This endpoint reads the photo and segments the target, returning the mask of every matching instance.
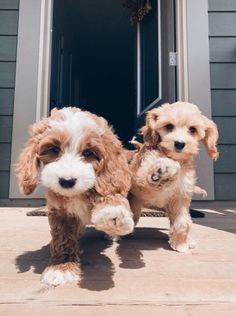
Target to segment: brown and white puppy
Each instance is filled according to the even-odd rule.
[[[170,246],[175,250],[182,252],[194,247],[195,243],[189,236],[189,232],[191,224],[191,218],[189,212],[189,208],[193,193],[202,193],[201,189],[195,186],[196,178],[194,163],[195,158],[199,151],[199,143],[203,142],[210,157],[215,161],[218,157],[218,152],[216,146],[218,138],[218,131],[214,122],[203,115],[201,113],[197,106],[189,103],[179,102],[171,104],[165,104],[148,112],[146,118],[146,124],[141,130],[144,140],[144,145],[136,144],[139,148],[131,160],[130,167],[133,174],[130,198],[131,208],[134,214],[134,219],[137,224],[143,206],[153,206],[166,209],[170,223]]]
[[[79,279],[79,265],[77,241],[82,228],[88,224],[94,224],[96,229],[101,230],[110,235],[124,235],[132,232],[134,225],[129,203],[126,197],[131,186],[131,175],[122,146],[105,119],[76,108],[64,108],[60,110],[53,109],[50,116],[33,125],[30,130],[30,137],[19,158],[17,168],[20,190],[25,194],[31,194],[35,189],[40,179],[41,183],[45,187],[49,222],[52,236],[51,247],[51,262],[42,275],[42,282],[51,285],[57,285]]]

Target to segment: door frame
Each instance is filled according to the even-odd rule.
[[[210,118],[212,117],[211,106],[210,64],[209,57],[209,45],[208,4],[208,0],[176,0],[176,40],[178,56],[177,69],[177,95],[179,100],[197,104],[204,115]],[[214,165],[212,160],[208,157],[205,149],[201,146],[199,155],[196,162],[197,173],[199,181],[198,182],[199,186],[203,187],[208,192],[207,200],[215,200],[214,179]],[[202,199],[198,196],[193,199]],[[204,163],[204,165],[200,160],[200,156]]]
[[[52,31],[53,9],[53,0],[20,0],[16,76],[13,128],[11,166],[13,166],[16,162],[19,153],[27,139],[28,132],[28,126],[39,120],[40,118],[48,115],[49,108],[50,76],[51,36]],[[200,105],[201,110],[209,117],[211,117],[211,108],[210,87],[208,25],[208,0],[175,0],[176,8],[176,14],[177,56],[178,61],[177,72],[177,94],[179,100],[192,102]],[[214,176],[213,163],[208,159],[203,156],[207,155],[203,151],[200,158],[204,157],[204,165],[198,162],[198,173],[200,180],[199,185],[202,185],[208,192],[208,200],[214,200]],[[10,198],[24,198],[19,192],[15,175],[14,168],[11,167],[10,174]],[[37,191],[28,198],[42,198],[42,191]]]
[[[15,199],[18,198],[26,198],[19,191],[14,168],[17,158],[25,143],[28,137],[28,130],[29,126],[48,115],[49,107],[51,55],[51,42],[53,11],[53,0],[20,0],[19,7],[18,41],[17,46],[17,54],[15,86],[12,138],[10,179],[9,198]],[[36,190],[29,198],[42,198],[44,195],[42,189]]]
[[[137,96],[136,100],[137,100],[136,110],[137,120],[137,127],[139,128],[141,123],[143,124],[144,117],[146,112],[155,106],[161,105],[168,100],[170,102],[174,102],[176,97],[176,85],[175,66],[169,66],[170,62],[170,53],[175,51],[175,4],[175,0],[155,0],[157,3],[157,26],[158,48],[158,55],[157,59],[158,63],[158,96],[147,105],[146,105],[145,109],[142,109],[142,76],[141,72],[142,66],[142,50],[141,45],[142,37],[141,33],[142,21],[137,24]]]
[[[160,0],[156,0],[157,2],[157,17],[158,23],[157,27],[158,31],[158,70],[159,68],[158,75],[158,97],[154,100],[143,110],[141,110],[142,91],[141,86],[142,81],[141,70],[141,62],[142,58],[141,51],[141,26],[139,21],[137,24],[137,95],[136,102],[137,100],[136,109],[136,113],[137,117],[141,116],[143,113],[149,109],[160,100],[161,100],[162,88],[162,66],[161,62],[162,60],[162,56],[161,43],[162,45],[161,36],[161,2]]]

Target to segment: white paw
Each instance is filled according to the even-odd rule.
[[[61,270],[52,266],[47,268],[46,269],[43,273],[41,278],[41,282],[46,284],[49,285],[56,286],[64,284],[68,282],[78,281],[79,280],[79,276],[77,272],[72,270]]]
[[[193,240],[190,236],[187,241],[188,242],[177,244],[170,240],[169,243],[171,248],[176,251],[183,253],[185,253],[189,251],[189,249],[194,249],[196,247],[196,243],[195,240]]]
[[[154,184],[162,182],[165,182],[173,180],[178,173],[180,169],[180,167],[179,163],[170,159],[166,158],[159,158],[155,164],[150,169],[148,173],[148,182]]]
[[[197,243],[192,237],[188,237],[188,241],[189,249],[194,249],[196,247]]]
[[[92,218],[91,220],[97,230],[105,231],[108,235],[113,236],[119,236],[128,234],[132,232],[134,228],[134,224],[131,213],[123,206],[121,205],[116,206],[108,205],[103,208],[93,213]]]

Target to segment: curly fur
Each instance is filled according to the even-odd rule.
[[[48,215],[52,238],[51,245],[51,264],[45,271],[42,277],[43,282],[52,285],[56,285],[79,279],[79,267],[77,239],[84,226],[93,223],[97,229],[102,230],[113,235],[122,235],[132,232],[134,226],[131,211],[126,197],[131,185],[131,175],[124,150],[121,143],[108,125],[106,120],[91,113],[83,111],[77,108],[66,108],[59,110],[53,109],[50,117],[42,120],[31,127],[30,132],[30,137],[19,157],[17,169],[20,191],[27,195],[33,192],[40,180],[45,187],[48,211]]]
[[[144,139],[144,145],[134,143],[137,149],[130,163],[130,167],[133,174],[131,192],[129,197],[136,224],[138,222],[142,206],[153,206],[166,209],[170,222],[170,246],[175,250],[184,252],[195,245],[189,235],[191,224],[191,220],[189,212],[189,208],[193,193],[205,193],[205,191],[196,186],[196,176],[194,164],[194,160],[199,150],[199,143],[203,142],[209,155],[212,159],[216,160],[219,155],[217,149],[218,131],[215,123],[203,115],[200,111],[197,106],[189,103],[179,102],[172,104],[165,104],[148,112],[146,118],[146,124],[140,129]],[[176,142],[183,144],[183,148],[176,148]]]

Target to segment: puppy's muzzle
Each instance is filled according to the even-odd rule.
[[[182,151],[185,146],[185,143],[181,141],[175,141],[174,144],[176,150],[178,151]]]
[[[69,179],[59,178],[59,182],[60,186],[64,188],[69,188],[67,189],[74,187],[75,183],[76,183],[76,179],[74,178]]]

